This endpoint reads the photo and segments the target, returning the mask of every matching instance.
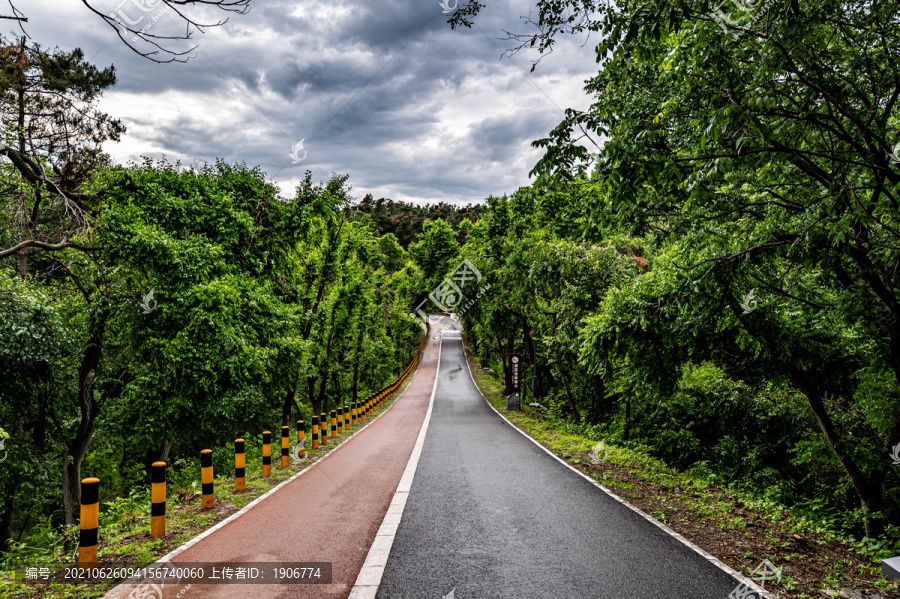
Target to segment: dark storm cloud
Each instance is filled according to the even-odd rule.
[[[45,45],[79,46],[100,65],[116,64],[120,83],[104,98],[105,106],[130,127],[124,143],[107,149],[121,160],[146,154],[184,161],[224,159],[259,165],[289,192],[308,168],[318,180],[333,172],[347,173],[359,196],[369,191],[398,199],[469,202],[508,192],[528,183],[527,173],[541,154],[529,142],[546,135],[563,117],[558,107],[585,107],[589,101],[581,90],[584,79],[594,72],[592,44],[564,43],[529,76],[530,56],[499,57],[508,44],[500,30],[516,28],[530,7],[524,0],[504,0],[490,4],[473,29],[450,30],[437,0],[410,0],[382,2],[259,0],[250,15],[232,16],[228,25],[195,35],[199,53],[186,64],[156,65],[130,52],[98,18],[72,2],[63,7],[55,0],[30,0],[31,35]],[[302,138],[309,157],[300,164],[292,164],[288,152]]]

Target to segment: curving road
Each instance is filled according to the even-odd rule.
[[[546,453],[493,412],[472,382],[458,332],[445,331],[432,416],[406,506],[377,594],[379,599],[490,599],[495,598],[540,599],[560,598],[649,599],[688,597],[695,599],[726,599],[739,582],[701,556],[606,494]]]

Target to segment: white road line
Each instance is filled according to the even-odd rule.
[[[720,560],[686,539],[681,535],[669,527],[620,497],[598,482],[575,468],[560,458],[506,418],[492,406],[490,402],[486,399],[475,381],[468,363],[465,347],[463,348],[466,366],[473,384],[488,406],[492,410],[514,429],[524,436],[553,458],[601,490],[613,499],[626,506],[656,526],[688,547],[708,561],[757,593],[760,598],[775,599],[775,595],[759,586],[756,582],[746,577]]]
[[[375,599],[399,525],[403,514],[420,457],[432,413],[440,367],[443,334],[438,338],[439,348],[434,384],[426,414],[411,455],[388,509],[350,594],[348,599]]]

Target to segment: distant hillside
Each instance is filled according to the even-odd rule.
[[[393,233],[402,247],[407,248],[422,231],[424,221],[442,219],[458,232],[460,245],[465,244],[466,232],[460,226],[463,221],[475,221],[487,211],[487,206],[482,204],[470,204],[460,206],[444,203],[424,206],[382,198],[376,200],[368,193],[361,201],[348,209],[351,220],[370,220],[381,235]]]

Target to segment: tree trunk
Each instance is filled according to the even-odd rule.
[[[2,511],[0,511],[0,556],[7,552],[9,540],[10,542],[12,534],[11,528],[15,505],[14,504],[14,496],[11,495],[5,499],[2,505]]]
[[[320,383],[319,400],[323,405],[323,409],[327,409],[327,399],[326,395],[327,387],[327,381],[330,374],[330,357],[332,349],[334,336],[333,326],[334,324],[334,315],[333,313],[332,324],[332,333],[327,343],[326,350],[325,361],[323,367],[323,371],[320,376]]]
[[[302,335],[303,340],[307,341],[311,335],[314,318],[318,311],[328,282],[328,275],[333,256],[338,247],[340,239],[340,233],[344,224],[343,217],[336,231],[329,226],[328,250],[324,257],[322,268],[318,278],[318,287],[315,299]],[[318,416],[321,412],[322,405],[315,392],[316,377],[307,376],[307,395],[312,406],[314,415]]]
[[[513,336],[506,339],[506,350],[504,353],[502,345],[500,345],[502,354],[501,357],[501,362],[503,367],[504,381],[504,394],[508,394],[512,392],[508,387],[510,375],[510,370],[511,366],[509,362],[509,357],[513,350],[514,342]]]
[[[351,387],[351,401],[355,403],[357,400],[358,394],[359,372],[359,364],[358,353],[357,358],[354,362],[353,369]]]
[[[122,456],[119,463],[118,467],[118,471],[121,478],[124,479],[126,478],[125,469],[127,462],[127,440],[123,439],[122,444]]]
[[[75,513],[76,507],[80,505],[80,468],[83,456],[72,456],[67,448],[63,454],[63,494],[65,521],[66,525],[76,525]]]
[[[572,398],[569,387],[568,381],[565,376],[564,377],[560,371],[560,379],[563,383],[567,400],[566,407],[567,411],[572,417],[575,424],[580,424],[581,420],[580,414]]]
[[[521,405],[527,405],[527,394],[528,386],[525,380],[524,375],[520,384],[521,393],[520,391],[521,397]]]
[[[800,391],[806,396],[810,409],[814,415],[833,454],[851,480],[859,498],[861,507],[872,513],[880,511],[884,472],[876,467],[867,479],[851,457],[846,453],[841,439],[828,412],[818,388],[810,379],[806,373],[792,364],[788,364],[784,367]],[[883,532],[884,524],[883,519],[867,519],[865,525],[866,537],[877,538]]]
[[[354,355],[351,388],[351,401],[356,403],[358,395],[359,373],[359,368],[360,358],[364,336],[362,327],[360,327],[357,337],[357,341]]]
[[[625,407],[626,408],[625,415],[624,440],[627,441],[630,439],[631,423],[631,401],[630,397],[626,398]]]
[[[25,122],[25,76],[23,71],[16,90],[17,94],[18,145],[19,152],[24,155],[26,154]],[[16,254],[17,266],[17,274],[22,280],[26,279],[27,273],[27,249],[23,248]],[[26,39],[24,36],[21,40],[18,59],[20,65],[25,65],[25,45]]]
[[[24,67],[26,63],[25,48],[26,50],[26,38],[24,35],[21,40],[18,59],[22,69],[16,90],[17,92],[18,146],[20,154],[26,154],[25,119],[26,110],[25,109],[25,87],[26,83]]]
[[[164,438],[161,443],[156,462],[157,461],[168,462],[169,457],[173,443],[173,439],[169,438]]]
[[[282,426],[291,426],[291,414],[292,408],[295,402],[296,393],[296,389],[300,381],[301,375],[298,374],[286,392],[285,395],[282,407]]]
[[[94,397],[94,382],[102,355],[102,330],[105,324],[106,314],[102,314],[97,317],[92,317],[91,329],[92,333],[83,356],[78,372],[78,401],[80,409],[80,419],[77,431],[73,439],[64,445],[63,460],[63,494],[65,519],[66,525],[74,525],[76,508],[80,505],[81,464],[91,444],[95,422],[101,407]]]
[[[889,345],[890,364],[899,388],[900,386],[900,317],[895,316],[890,326]],[[894,415],[894,422],[888,437],[888,448],[892,448],[900,442],[900,404]]]
[[[526,354],[530,359],[531,366],[533,370],[533,396],[535,400],[543,396],[542,383],[542,379],[540,375],[540,368],[537,357],[535,347],[535,343],[531,335],[527,319],[523,318],[523,322],[524,342]]]
[[[16,257],[17,265],[16,270],[18,275],[21,279],[25,280],[27,276],[27,249],[23,248],[16,253]]]
[[[307,377],[307,391],[313,410],[313,416],[320,416],[322,405],[315,392],[315,387],[316,377]]]

